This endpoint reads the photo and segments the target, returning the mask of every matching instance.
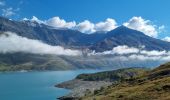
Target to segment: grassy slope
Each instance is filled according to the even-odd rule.
[[[55,56],[47,55],[42,55],[26,54],[20,53],[16,53],[14,54],[0,54],[0,71],[11,71],[28,70],[62,70],[75,69],[75,67],[71,64],[68,62],[67,62],[59,57]]]
[[[89,74],[81,74],[76,77],[76,79],[81,79],[85,81],[119,81],[132,78],[136,78],[135,77],[140,75],[144,73],[144,71],[145,73],[147,69],[143,68],[122,68],[124,69],[120,69],[111,71],[107,71],[95,73]]]
[[[106,88],[102,88],[101,90],[97,90],[93,93],[90,93],[88,94],[84,97],[81,98],[84,100],[152,100],[170,100],[170,63],[167,63],[151,71],[145,73],[137,78],[131,80],[127,80],[122,82],[119,84],[114,84]]]

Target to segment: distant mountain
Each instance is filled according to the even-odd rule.
[[[159,50],[157,51],[164,50],[170,50],[170,43],[168,42],[167,42],[157,39],[150,37],[141,32],[131,29],[128,28],[124,26],[121,26],[107,33],[103,39],[103,40],[100,41],[94,44],[91,48],[92,49],[93,49],[99,52],[107,50],[111,50],[114,47],[121,45],[126,45],[130,47],[134,47],[139,48],[139,46],[145,46],[145,49],[148,50]]]
[[[38,22],[24,21],[15,21],[11,20],[1,17],[0,18],[0,30],[1,32],[8,31],[14,32],[21,36],[26,37],[31,39],[35,39],[40,40],[51,45],[61,45],[67,47],[73,47],[77,46],[79,47],[88,46],[100,40],[104,35],[105,34],[92,34],[88,35],[75,30],[63,29],[55,29],[46,25],[37,23]]]
[[[147,36],[141,32],[134,30],[128,28],[124,26],[121,26],[109,32],[105,33],[103,32],[91,34],[85,34],[75,30],[65,29],[55,29],[49,26],[35,22],[29,21],[15,21],[0,17],[0,30],[1,32],[6,31],[11,31],[17,33],[18,35],[32,39],[35,39],[40,40],[51,45],[60,45],[69,48],[88,48],[95,51],[100,52],[107,50],[111,50],[114,47],[121,45],[126,45],[130,47],[134,47],[145,46],[146,51],[147,50],[170,50],[170,43],[157,39]]]
[[[0,54],[0,72],[3,71],[13,71],[28,70],[26,71],[36,70],[40,71],[47,70],[67,70],[86,69],[112,69],[112,70],[114,69],[130,67],[145,67],[143,66],[151,67],[159,65],[159,64],[163,62],[156,61],[158,62],[153,61],[149,61],[149,63],[145,61],[136,61],[138,60],[132,61],[122,61],[102,56],[90,57],[74,56],[76,57],[68,56],[49,55],[48,55],[28,54],[24,53],[10,53],[6,54]]]

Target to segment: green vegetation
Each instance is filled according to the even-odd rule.
[[[86,96],[82,97],[81,100],[170,100],[170,63],[166,63],[157,68],[150,71],[147,71],[140,75],[140,74],[135,78],[121,81],[120,83],[114,84],[105,88],[99,89],[101,90],[96,90],[92,93],[86,94]]]
[[[0,71],[12,71],[29,70],[27,71],[32,70],[62,70],[75,69],[75,67],[68,62],[67,62],[59,57],[60,56],[44,55],[37,55],[31,54],[17,53],[9,54],[11,53],[7,54],[0,54]]]
[[[4,64],[0,64],[0,71],[5,71],[10,70],[10,67],[8,65]]]
[[[140,75],[144,73],[144,71],[145,73],[147,69],[143,68],[123,68],[125,69],[121,69],[110,71],[101,72],[92,74],[82,74],[77,76],[76,79],[81,79],[85,81],[121,81],[123,80],[135,78]]]

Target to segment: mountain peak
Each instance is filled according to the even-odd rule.
[[[123,25],[122,25],[117,28],[122,29],[124,29],[129,28]]]
[[[95,52],[102,52],[106,50],[112,50],[114,46],[115,47],[122,45],[126,45],[130,47],[134,47],[137,48],[141,45],[144,45],[146,50],[160,50],[158,51],[165,50],[170,50],[170,44],[161,40],[156,39],[148,36],[141,32],[133,29],[131,29],[127,27],[122,25],[123,26],[118,27],[115,29],[107,33],[104,39],[100,41],[99,41],[92,47],[91,48],[95,50],[97,51]]]
[[[111,31],[129,31],[132,32],[133,31],[133,32],[139,32],[142,33],[142,32],[139,31],[134,29],[132,29],[125,26],[124,25],[122,25]],[[143,33],[144,34],[144,33]]]
[[[130,35],[128,36],[132,35],[130,36],[134,35],[132,36],[138,36],[136,35],[141,36],[147,36],[145,34],[137,30],[132,29],[127,27],[123,25],[120,26],[113,30],[107,33],[108,36],[110,37],[116,35],[121,35],[125,36]]]

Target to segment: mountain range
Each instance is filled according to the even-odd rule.
[[[138,47],[142,45],[144,45],[146,50],[170,50],[170,43],[157,39],[148,36],[141,32],[134,30],[128,28],[124,26],[121,26],[111,31],[107,32],[98,32],[91,34],[87,34],[79,32],[79,31],[67,29],[56,29],[52,27],[48,26],[44,24],[39,24],[38,22],[32,21],[26,20],[28,21],[15,21],[0,17],[0,31],[2,32],[9,31],[14,32],[19,35],[31,39],[41,40],[43,42],[52,45],[58,45],[62,46],[66,48],[79,48],[77,49],[87,48],[91,50],[95,50],[97,52],[102,52],[108,50],[112,50],[114,46],[115,47],[121,45],[126,45],[130,47]]]
[[[86,50],[98,52],[104,52],[112,49],[118,46],[125,45],[129,47],[140,48],[141,46],[145,46],[144,50],[153,51],[151,50],[164,51],[170,51],[170,43],[162,40],[150,37],[139,31],[128,28],[124,26],[121,26],[115,29],[108,32],[97,32],[92,34],[88,34],[82,33],[76,30],[64,29],[58,29],[33,21],[28,21],[30,20],[24,21],[25,20],[20,21],[10,20],[4,17],[0,17],[0,33],[2,34],[7,31],[13,32],[20,36],[25,37],[29,39],[38,40],[49,45],[56,46],[61,46],[65,48],[81,50]],[[122,67],[138,67],[149,66],[147,67],[157,66],[164,62],[160,61],[150,61],[149,63],[146,61],[120,61],[120,59],[113,59],[113,57],[107,56],[93,56],[87,57],[81,56],[73,57],[65,56],[49,55],[45,55],[31,54],[20,52],[15,53],[0,54],[0,71],[27,70],[58,70],[90,68],[110,68],[114,69]]]

